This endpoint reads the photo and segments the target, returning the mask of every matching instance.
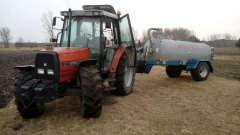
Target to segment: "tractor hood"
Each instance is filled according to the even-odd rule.
[[[48,48],[44,49],[37,53],[36,57],[35,64],[36,69],[41,69],[45,70],[43,74],[37,74],[36,70],[37,78],[44,79],[50,79],[62,82],[70,80],[76,78],[77,68],[78,63],[85,60],[88,60],[90,55],[89,50],[88,48],[76,48],[58,47],[54,47],[52,48]],[[47,72],[48,69],[53,70],[53,75],[48,75]]]
[[[66,47],[54,47],[50,48],[47,48],[40,50],[44,52],[48,51],[53,52],[57,52],[59,54],[66,54],[80,52],[90,50],[87,48],[76,48],[70,47],[72,48]]]
[[[90,55],[89,57],[89,49],[87,48],[74,48],[70,47],[72,48],[64,47],[56,47],[52,48],[47,48],[40,51],[45,52],[56,52],[58,55],[60,62],[73,61],[88,59],[89,59]]]

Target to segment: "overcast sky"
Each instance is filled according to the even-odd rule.
[[[64,10],[68,10],[68,8],[77,9],[82,9],[82,5],[89,4],[109,4],[114,6],[115,10],[121,10],[122,14],[123,15],[129,12],[132,25],[139,33],[150,27],[166,28],[183,27],[193,30],[200,39],[207,39],[208,36],[215,33],[228,33],[240,39],[240,0],[0,0],[0,27],[6,26],[6,27],[10,28],[13,40],[17,40],[18,37],[22,37],[26,41],[39,42],[46,41],[46,35],[42,26],[41,18],[43,14],[52,11],[55,16],[60,16],[60,11]]]

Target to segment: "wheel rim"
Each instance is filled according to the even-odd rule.
[[[130,86],[132,82],[133,72],[133,68],[130,68],[130,67],[126,65],[125,68],[125,72],[124,70],[125,74],[124,73],[125,77],[124,75],[125,86],[127,87],[131,87]]]
[[[208,72],[207,67],[203,66],[201,66],[199,70],[199,72],[200,76],[204,78],[205,77],[207,76]]]

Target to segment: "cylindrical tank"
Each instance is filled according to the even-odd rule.
[[[155,41],[157,40],[153,40],[152,49],[153,53],[154,51],[159,54],[157,55],[158,59],[164,59],[175,60],[179,60],[198,59],[211,59],[211,47],[206,44],[202,43],[197,43],[181,41],[167,40],[158,40],[158,42]]]
[[[145,60],[166,60],[171,61],[169,60],[176,61],[188,61],[189,59],[208,60],[208,61],[212,59],[213,54],[212,50],[213,51],[210,46],[204,43],[199,43],[183,41],[170,40],[166,39],[161,39],[158,37],[150,37],[150,34],[148,34],[149,36],[149,38],[145,45],[145,51],[146,53]],[[154,29],[149,29],[152,30]]]

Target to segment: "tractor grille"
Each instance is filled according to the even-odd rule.
[[[38,54],[37,52],[35,63],[35,78],[39,79],[43,79],[50,80],[57,82],[59,81],[59,72],[60,66],[58,56],[56,52],[39,52]],[[51,70],[51,75],[50,73]]]

